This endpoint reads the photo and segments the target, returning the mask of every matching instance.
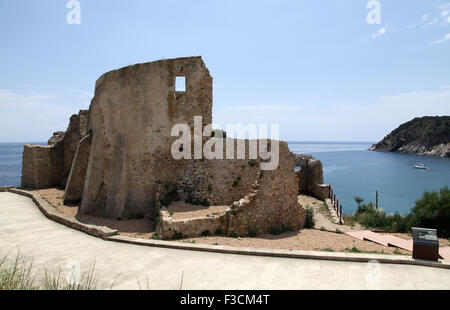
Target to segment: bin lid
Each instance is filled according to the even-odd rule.
[[[432,229],[422,228],[412,227],[411,229],[413,237],[413,240],[414,244],[419,244],[433,246],[439,246],[438,238],[436,229]]]

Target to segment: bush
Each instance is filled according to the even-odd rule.
[[[239,238],[239,235],[235,232],[234,231],[230,233],[230,237],[235,238]]]
[[[173,202],[179,201],[180,199],[180,198],[176,189],[174,189],[168,193],[164,196],[159,199],[161,206],[168,206]]]
[[[210,206],[210,202],[205,198],[201,198],[201,199],[193,197],[194,196],[189,195],[185,202],[186,203],[194,205],[199,205],[208,207]]]
[[[252,161],[251,159],[248,163],[250,167],[254,167],[258,164],[257,160],[252,159]]]
[[[206,230],[201,233],[201,234],[203,237],[207,237],[211,235],[211,232],[208,230]]]
[[[306,211],[307,211],[306,216],[305,228],[314,228],[315,225],[314,212],[313,208],[308,205]]]
[[[420,227],[437,229],[438,235],[445,238],[450,237],[450,189],[446,186],[441,188],[439,192],[425,192],[421,199],[417,200],[416,203],[409,216],[411,226]]]
[[[180,240],[184,238],[184,236],[182,232],[180,232],[174,231],[174,233],[172,239],[175,240]]]
[[[272,227],[270,230],[270,234],[275,235],[280,235],[288,232],[295,231],[295,228],[291,226],[282,224],[284,225],[280,226],[282,227]]]
[[[363,204],[359,206],[352,218],[359,222],[363,226],[370,229],[377,229],[395,232],[410,232],[410,227],[419,227],[436,229],[439,237],[450,238],[450,190],[446,185],[437,192],[425,192],[421,199],[417,200],[409,215],[403,216],[399,214],[387,214],[382,210],[377,210],[373,203]]]
[[[370,229],[376,229],[394,232],[399,232],[403,233],[408,232],[410,228],[409,223],[409,217],[403,217],[397,213],[395,214],[386,214],[383,209],[377,210],[372,202],[368,204],[364,204],[359,207],[354,216],[359,223],[363,226]]]
[[[253,238],[257,237],[260,233],[261,232],[260,228],[256,225],[250,225],[247,227],[247,231],[248,237]]]

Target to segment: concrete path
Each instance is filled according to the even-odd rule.
[[[183,275],[183,289],[365,289],[450,289],[450,270],[418,266],[368,263],[341,262],[286,258],[262,257],[190,251],[147,247],[125,244],[102,240],[71,229],[46,219],[30,199],[10,193],[0,193],[0,257],[7,255],[14,257],[18,250],[27,258],[33,259],[35,268],[55,270],[60,267],[64,276],[68,272],[67,265],[74,262],[79,262],[83,272],[95,259],[95,276],[101,280],[102,287],[107,288],[116,280],[115,289],[139,289],[138,280],[143,288],[147,288],[154,289],[178,289]]]

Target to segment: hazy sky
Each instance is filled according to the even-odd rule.
[[[67,24],[67,0],[0,0],[0,142],[46,141],[54,131],[66,129],[70,115],[89,107],[96,79],[105,72],[132,64],[167,58],[201,55],[215,80],[213,120],[223,126],[227,123],[280,123],[280,135],[283,140],[312,141],[377,141],[402,123],[417,116],[450,114],[450,2],[429,0],[381,0],[381,25],[367,24],[367,0],[342,1],[218,0],[162,1],[81,0],[81,24]]]

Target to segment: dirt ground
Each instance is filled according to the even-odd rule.
[[[274,235],[266,234],[256,238],[235,238],[215,236],[207,237],[201,237],[184,239],[183,242],[198,243],[214,245],[220,245],[246,247],[263,248],[293,250],[341,252],[364,252],[384,254],[399,254],[410,255],[409,252],[391,247],[382,246],[371,242],[359,240],[350,236],[340,233],[330,232],[313,229],[304,229],[300,231],[291,232],[276,236]]]
[[[236,238],[220,236],[200,237],[183,239],[177,242],[199,243],[203,244],[276,249],[339,252],[360,252],[411,255],[407,251],[390,247],[386,247],[367,241],[362,241],[347,235],[342,232],[364,230],[358,225],[340,225],[332,223],[329,212],[323,206],[323,202],[312,197],[306,196],[299,196],[299,202],[305,206],[310,205],[314,210],[315,216],[315,229],[307,229],[276,235],[265,234],[257,238]],[[116,220],[84,215],[78,215],[78,205],[64,205],[62,199],[64,191],[60,189],[52,188],[33,191],[38,193],[61,213],[75,218],[82,223],[104,226],[118,230],[120,235],[147,239],[153,237],[154,223],[146,219],[122,220]],[[226,206],[202,207],[195,207],[191,205],[174,205],[169,209],[175,219],[181,219],[202,216],[206,214],[219,214],[225,212]],[[405,234],[391,234],[408,240],[412,239],[411,235]],[[446,239],[439,239],[441,246],[450,246],[450,241]]]
[[[175,202],[168,207],[169,212],[170,212],[173,219],[176,220],[190,219],[198,217],[202,217],[210,215],[219,215],[224,214],[228,206],[208,206],[210,207],[202,206],[197,206],[189,204],[182,202]]]
[[[36,190],[32,191],[41,195],[43,199],[44,199],[56,208],[60,212],[64,214],[75,218],[82,223],[100,226],[104,226],[118,230],[120,235],[139,238],[151,238],[154,230],[154,223],[147,219],[117,220],[87,215],[78,215],[78,211],[79,205],[63,205],[63,198],[64,190],[53,188],[48,188],[50,189]]]
[[[328,207],[324,207],[324,202],[315,198],[310,196],[300,195],[298,199],[305,209],[308,205],[314,209],[315,229],[324,230],[334,232],[338,231],[343,232],[364,230],[358,223],[352,226],[348,225],[343,225],[335,224],[332,220]]]

